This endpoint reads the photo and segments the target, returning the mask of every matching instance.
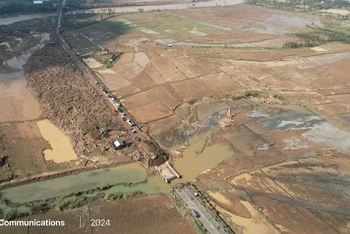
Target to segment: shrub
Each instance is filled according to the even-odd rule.
[[[4,219],[7,220],[13,220],[13,219],[17,218],[18,214],[18,213],[17,209],[9,208],[4,212]]]
[[[34,204],[31,209],[31,211],[33,214],[40,213],[44,213],[48,211],[50,207],[49,208],[48,204],[44,203],[36,203],[38,204]]]
[[[259,94],[259,92],[255,90],[247,90],[245,93],[245,97],[257,97]]]
[[[282,95],[278,93],[277,93],[272,96],[276,99],[282,100],[281,101],[285,100],[285,97]]]

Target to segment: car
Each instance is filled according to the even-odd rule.
[[[135,124],[135,122],[133,120],[129,119],[128,118],[127,122],[129,125],[134,126]]]
[[[194,217],[199,218],[200,216],[198,212],[195,210],[193,208],[191,212]]]
[[[137,133],[137,130],[134,128],[132,128],[131,131],[133,134]]]
[[[121,103],[117,101],[114,101],[114,104],[118,107],[122,106],[121,105]]]
[[[107,89],[104,87],[100,89],[103,91],[101,92],[105,92],[103,93],[108,94],[109,93]]]
[[[118,108],[119,113],[124,114],[125,114],[124,110],[122,108]]]
[[[122,116],[122,120],[125,121],[126,119],[126,117],[124,116]]]

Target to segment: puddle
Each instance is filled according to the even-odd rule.
[[[52,160],[56,163],[60,163],[76,159],[77,157],[70,142],[68,137],[48,120],[42,120],[37,123],[37,124],[42,135],[44,139],[48,141],[51,146],[52,150],[51,149],[47,150],[44,150],[45,161],[46,160]]]
[[[174,180],[174,183],[189,181],[193,181],[196,177],[205,171],[214,167],[221,162],[226,159],[233,155],[233,153],[229,146],[218,144],[210,145],[203,150],[203,148],[207,141],[206,139],[207,137],[211,138],[212,135],[215,130],[213,128],[212,130],[202,134],[193,136],[189,140],[190,144],[188,148],[183,151],[183,157],[175,159],[173,164],[175,169],[183,178]]]

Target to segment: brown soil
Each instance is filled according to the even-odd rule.
[[[31,122],[27,122],[8,125],[0,125],[0,135],[3,136],[1,140],[4,145],[4,151],[3,151],[8,158],[8,163],[11,169],[15,176],[23,176],[36,174],[54,170],[64,169],[69,168],[69,164],[56,164],[51,161],[47,162],[44,157],[42,150],[50,148],[50,145],[42,137],[40,133],[37,125],[35,121]]]
[[[92,144],[93,141],[89,134],[96,129],[107,126],[108,124],[117,121],[112,119],[114,117],[110,109],[99,101],[98,94],[84,77],[81,71],[76,68],[66,52],[59,47],[46,47],[34,53],[28,61],[25,67],[28,84],[40,103],[44,112],[44,116],[51,120],[57,126],[70,136],[74,149],[78,155],[86,153],[86,142]]]
[[[154,196],[125,199],[114,202],[104,202],[94,203],[88,206],[68,211],[61,212],[51,211],[42,215],[35,215],[28,218],[28,220],[60,220],[65,221],[65,227],[29,227],[29,231],[27,227],[1,227],[0,234],[15,234],[36,233],[52,233],[63,234],[70,233],[74,234],[78,232],[84,234],[99,233],[103,234],[116,233],[120,234],[141,233],[139,234],[150,233],[155,234],[172,233],[195,234],[196,232],[189,222],[183,217],[179,213],[176,208],[172,206],[172,203],[166,194],[161,196]],[[104,219],[110,221],[110,226],[100,227],[91,227],[91,219]],[[81,219],[81,227],[80,224],[80,217]]]

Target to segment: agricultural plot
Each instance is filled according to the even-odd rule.
[[[48,142],[43,139],[36,122],[35,121],[31,122],[20,123],[9,125],[0,125],[0,134],[3,136],[1,140],[5,147],[7,155],[10,155],[8,162],[11,166],[11,170],[15,175],[20,176],[32,175],[49,171],[54,170],[64,169],[69,167],[69,165],[65,164],[58,165],[52,162],[46,162],[43,154],[43,150],[51,147]]]
[[[309,48],[281,48],[284,43],[300,40],[291,34],[299,32],[308,33],[310,29],[307,25],[324,26],[319,16],[294,13],[243,5],[233,7],[196,9],[176,11],[145,12],[118,16],[114,20],[131,28],[125,34],[101,45],[124,53],[111,69],[115,74],[97,70],[113,93],[119,97],[126,108],[162,146],[166,146],[173,155],[174,164],[186,178],[195,179],[207,193],[221,215],[237,233],[291,233],[316,231],[320,233],[349,232],[349,211],[345,206],[349,203],[346,179],[348,175],[346,165],[349,152],[350,133],[344,130],[350,124],[348,94],[350,89],[347,75],[349,71],[350,46],[339,43],[331,43]],[[189,165],[207,165],[195,172]]]
[[[294,101],[301,91],[305,91],[303,98],[319,112],[328,116],[343,114],[347,111],[346,102],[331,99],[325,95],[324,89],[337,84],[337,89],[345,88],[347,69],[346,62],[349,58],[349,52],[344,51],[345,47],[325,45],[323,50],[306,48],[294,50],[279,49],[277,54],[274,50],[245,49],[251,47],[281,47],[284,42],[297,39],[290,33],[309,31],[307,25],[323,26],[319,17],[262,8],[246,5],[239,5],[222,8],[207,8],[176,11],[147,12],[123,15],[103,21],[94,25],[67,33],[84,35],[85,40],[91,41],[84,48],[94,48],[94,44],[124,53],[109,71],[101,69],[97,71],[104,82],[109,88],[142,123],[152,122],[175,114],[174,108],[190,99],[201,99],[208,96],[215,97],[235,93],[250,89],[259,90],[274,89]],[[156,108],[154,118],[146,112],[150,109],[145,105],[158,101],[158,105],[152,104],[152,108]],[[167,43],[172,43],[174,48],[163,48]],[[233,46],[237,45],[238,49],[226,48],[226,45]],[[320,96],[314,96],[311,90],[315,93],[320,92]],[[212,45],[214,48],[200,48]]]
[[[170,199],[167,195],[152,196],[126,199],[110,202],[96,202],[86,206],[72,210],[68,210],[63,212],[51,211],[45,214],[34,215],[28,218],[28,220],[60,220],[65,222],[65,226],[47,227],[37,227],[33,226],[29,227],[2,227],[0,233],[15,234],[36,233],[55,233],[59,234],[70,233],[77,233],[77,229],[82,234],[100,233],[104,234],[117,232],[122,234],[137,233],[171,233],[175,230],[181,233],[188,234],[196,234],[194,227],[172,206]],[[102,219],[109,220],[110,225],[97,227],[91,225],[91,219]],[[27,220],[27,218],[23,218],[20,220]]]
[[[249,43],[270,40],[272,41],[265,43],[266,47],[275,47],[275,43],[272,39],[278,40],[280,37],[283,41],[284,35],[290,33],[302,30],[308,30],[304,25],[312,25],[323,26],[316,17],[295,14],[266,9],[260,9],[259,14],[256,14],[256,8],[252,6],[242,5],[238,5],[233,7],[194,9],[188,11],[158,12],[151,12],[121,16],[122,19],[136,26],[139,26],[161,35],[166,38],[171,38],[179,42],[189,41],[194,42],[212,44],[218,43],[231,44]],[[156,18],[162,19],[161,21],[153,20]]]

